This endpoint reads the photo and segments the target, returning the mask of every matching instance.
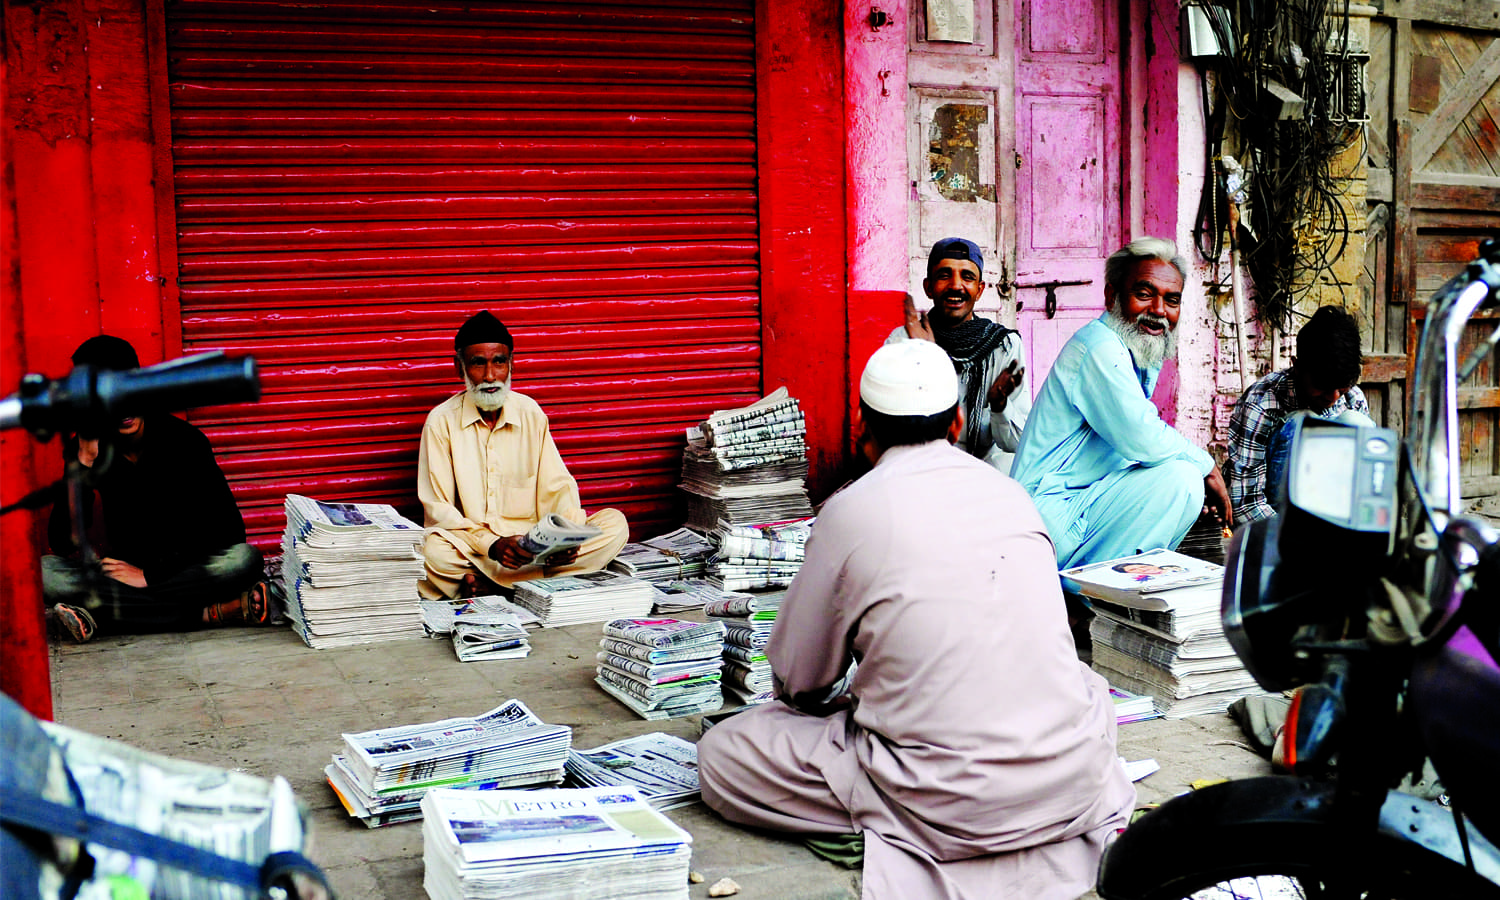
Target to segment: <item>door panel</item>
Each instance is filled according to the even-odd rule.
[[[1121,232],[1121,69],[1116,6],[1096,0],[1016,0],[1015,15],[1024,37],[1016,52],[1016,148],[1017,237],[1015,274],[1018,323],[1031,355],[1030,384],[1034,395],[1066,337],[1103,309],[1103,260],[1125,241]],[[1049,318],[1046,282],[1066,282],[1053,290],[1056,309]]]

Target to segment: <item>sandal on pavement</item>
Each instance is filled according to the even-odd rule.
[[[203,621],[207,624],[215,626],[234,625],[246,625],[259,626],[271,624],[272,610],[266,582],[262,581],[256,584],[234,599],[210,605],[204,608]]]
[[[78,643],[86,643],[94,637],[97,631],[96,622],[88,611],[81,607],[63,603],[58,603],[52,608],[55,617],[71,638]]]
[[[205,607],[203,613],[203,623],[213,626],[219,626],[239,624],[244,621],[243,605],[243,597],[237,597],[231,600],[211,604]]]
[[[268,585],[265,581],[260,581],[247,590],[241,599],[241,613],[244,623],[255,626],[263,626],[271,624],[273,616],[273,611],[269,596]]]

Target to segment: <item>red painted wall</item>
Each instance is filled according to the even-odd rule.
[[[55,376],[67,373],[70,352],[80,341],[103,330],[126,338],[136,345],[144,364],[163,358],[147,101],[144,11],[137,0],[59,0],[42,4],[6,4],[5,192],[6,254],[3,392],[13,391],[23,369]],[[27,537],[39,548],[38,530],[15,514],[4,523],[6,551],[0,561],[0,582],[7,586],[0,623],[0,686],[34,712],[50,715],[39,597],[35,587],[36,552],[25,551]],[[28,448],[7,436],[2,499],[6,502],[61,473],[56,442]]]
[[[845,450],[848,386],[847,251],[845,202],[842,5],[828,0],[763,0],[757,5],[759,133],[761,218],[764,391],[783,385],[800,401],[807,420],[810,465],[809,492],[816,503],[839,484]]]

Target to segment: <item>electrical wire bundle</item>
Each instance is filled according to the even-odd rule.
[[[1256,285],[1256,318],[1263,326],[1288,327],[1297,295],[1315,285],[1319,274],[1330,270],[1348,245],[1349,220],[1330,164],[1363,133],[1362,55],[1349,49],[1347,0],[1341,16],[1329,17],[1329,0],[1238,0],[1234,7],[1201,5],[1222,53],[1209,58],[1203,97],[1209,167],[1195,225],[1195,245],[1204,259],[1220,259],[1231,198],[1244,208],[1239,235],[1243,260]],[[1238,197],[1226,193],[1225,168],[1226,143],[1249,174]]]

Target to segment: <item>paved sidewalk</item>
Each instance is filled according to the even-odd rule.
[[[51,662],[56,721],[156,752],[267,776],[284,775],[310,810],[314,859],[324,867],[341,900],[409,900],[424,897],[421,823],[370,829],[347,816],[323,780],[323,769],[347,732],[482,713],[510,698],[519,698],[545,721],[572,726],[574,747],[591,747],[632,735],[660,730],[695,739],[698,719],[644,722],[592,684],[599,624],[534,631],[532,655],[523,660],[458,663],[448,641],[415,639],[334,650],[310,650],[288,629],[222,629],[175,635],[104,638],[90,644],[53,646]],[[706,898],[708,885],[726,875],[740,883],[742,900],[846,900],[859,897],[859,875],[818,859],[799,843],[750,832],[726,824],[700,804],[667,813],[694,836],[693,869],[706,877],[690,896]],[[1239,729],[1223,715],[1183,720],[1158,720],[1121,726],[1121,754],[1131,760],[1154,756],[1163,769],[1138,784],[1139,803],[1158,802],[1183,791],[1196,779],[1237,778],[1266,773],[1269,765],[1243,747]]]

